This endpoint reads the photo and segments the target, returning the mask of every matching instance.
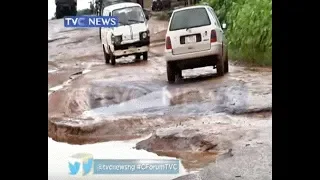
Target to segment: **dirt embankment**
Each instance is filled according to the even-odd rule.
[[[184,166],[188,169],[195,169],[203,167],[214,161],[218,155],[224,154],[230,151],[242,141],[246,141],[248,145],[251,142],[259,139],[260,128],[255,125],[265,126],[265,122],[271,121],[271,111],[261,116],[259,113],[254,115],[242,115],[232,116],[225,114],[194,118],[193,120],[183,122],[176,127],[161,128],[156,130],[151,137],[137,144],[137,149],[144,149],[148,151],[154,152],[160,155],[172,156],[181,158]],[[267,139],[263,139],[259,142],[265,142]],[[245,122],[250,119],[250,123]],[[202,156],[204,158],[198,158]]]
[[[141,116],[142,117],[115,116],[117,117],[109,117],[108,119],[104,119],[104,121],[98,122],[92,119],[88,119],[58,118],[50,118],[48,126],[48,135],[52,138],[57,141],[63,142],[67,142],[71,144],[88,144],[99,142],[103,142],[117,140],[126,140],[138,138],[143,137],[151,133],[159,127],[177,126],[177,122],[187,121],[191,118],[186,117],[182,118],[171,117],[159,118],[153,118]]]

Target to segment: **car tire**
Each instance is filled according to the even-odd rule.
[[[135,54],[135,58],[136,60],[140,60],[141,54]]]
[[[217,62],[216,68],[218,76],[223,76],[224,74],[224,69],[225,71],[224,67],[224,63],[223,58],[219,57],[218,61]]]
[[[177,76],[179,76],[177,77],[181,79],[182,77],[182,70],[178,68],[176,68],[176,72],[175,70]]]
[[[227,51],[226,56],[224,63],[224,73],[228,73],[229,71],[228,57],[228,53]]]
[[[143,60],[148,60],[148,52],[143,52]]]
[[[116,57],[112,54],[110,54],[111,64],[111,65],[115,65],[116,63]]]
[[[109,46],[108,48],[108,52],[110,53],[108,53],[110,57],[111,63],[111,65],[115,65],[116,63],[116,56],[114,56],[114,55],[111,51]]]
[[[106,51],[104,45],[101,46],[103,46],[103,50],[105,62],[105,64],[109,64],[110,62],[110,56]]]
[[[167,78],[169,83],[174,83],[175,81],[175,69],[172,63],[168,63],[167,61]]]

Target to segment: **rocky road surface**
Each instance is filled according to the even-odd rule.
[[[152,134],[150,138],[137,143],[136,149],[144,149],[165,156],[172,156],[180,158],[185,168],[191,170],[197,170],[197,173],[176,178],[180,180],[195,179],[209,180],[216,179],[271,179],[272,158],[271,154],[272,130],[272,70],[268,68],[244,67],[230,65],[230,72],[223,77],[216,77],[216,71],[210,67],[201,68],[183,71],[183,78],[176,84],[167,84],[165,60],[162,56],[163,48],[163,43],[167,22],[163,21],[157,21],[152,18],[149,22],[152,40],[148,61],[136,60],[132,57],[119,58],[115,66],[104,64],[102,48],[98,35],[98,29],[68,29],[63,27],[63,20],[48,20],[48,134],[53,140],[75,144],[89,144],[99,142],[117,140],[125,140],[143,137]]]

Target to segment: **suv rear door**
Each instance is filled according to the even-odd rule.
[[[197,8],[187,9],[175,12],[172,16],[169,27],[169,34],[172,46],[172,51],[173,55],[197,52],[202,51],[209,50],[211,47],[210,40],[211,32],[212,28],[210,19],[207,11],[205,7],[199,7]]]

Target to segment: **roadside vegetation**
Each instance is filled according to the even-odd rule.
[[[250,64],[266,66],[272,66],[272,0],[202,0],[201,3],[208,3],[215,11],[221,23],[226,23],[227,26],[226,35],[229,45],[229,59],[234,60],[238,60]]]

